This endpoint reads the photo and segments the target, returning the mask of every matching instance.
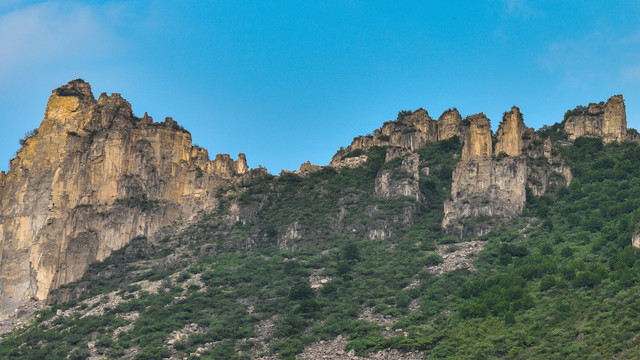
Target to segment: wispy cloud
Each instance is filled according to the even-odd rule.
[[[506,12],[510,15],[514,16],[529,17],[540,14],[540,11],[531,6],[527,0],[501,0],[505,7]]]
[[[564,39],[551,43],[541,55],[538,60],[541,66],[548,71],[559,75],[564,85],[577,87],[587,85],[596,81],[640,81],[640,37],[635,35],[621,36],[606,28],[593,31],[580,38],[574,39]]]
[[[51,1],[32,5],[19,6],[15,9],[0,15],[0,47],[2,51],[0,58],[0,81],[9,74],[44,65],[98,58],[110,54],[117,46],[116,38],[106,25],[97,8],[73,2]],[[20,0],[12,0],[16,5]]]

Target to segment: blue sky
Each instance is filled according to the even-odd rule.
[[[339,147],[348,145],[354,136],[369,133],[403,109],[426,108],[434,119],[450,107],[457,107],[464,116],[485,111],[496,130],[503,111],[514,105],[521,107],[527,125],[535,128],[561,120],[565,111],[577,105],[601,101],[621,92],[625,97],[629,127],[640,128],[640,2],[490,0],[484,1],[339,1],[47,1],[3,0],[0,6],[0,169],[6,171],[24,133],[40,125],[51,90],[77,77],[90,82],[96,97],[102,92],[118,92],[131,102],[137,116],[147,111],[157,122],[170,115],[192,133],[194,142],[208,149],[210,154],[246,152],[250,167],[265,166],[274,174],[284,169],[295,169],[304,161],[325,165]]]

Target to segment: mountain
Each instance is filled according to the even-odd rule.
[[[190,134],[169,117],[162,123],[134,116],[130,105],[118,93],[94,98],[88,83],[76,79],[52,92],[42,124],[24,139],[8,173],[0,175],[1,222],[0,312],[4,329],[0,346],[1,358],[41,359],[286,358],[385,359],[464,358],[637,358],[639,304],[633,294],[640,290],[638,257],[640,201],[640,136],[626,125],[625,102],[620,94],[605,102],[569,109],[561,122],[536,130],[526,127],[523,115],[516,106],[505,112],[495,135],[483,113],[463,118],[456,109],[448,109],[435,121],[426,110],[404,111],[370,135],[357,137],[334,155],[328,167],[303,163],[299,170],[274,176],[261,169],[248,169],[243,153],[234,162],[227,154],[210,161],[206,150],[192,145]]]

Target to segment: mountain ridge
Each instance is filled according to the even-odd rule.
[[[615,95],[608,102],[568,111],[563,122],[535,131],[526,127],[519,107],[506,111],[495,135],[484,113],[463,118],[452,108],[433,121],[425,109],[400,113],[397,121],[386,123],[370,136],[356,137],[351,145],[335,154],[328,167],[302,164],[300,170],[274,177],[261,168],[248,170],[244,155],[234,161],[226,154],[209,161],[207,151],[191,144],[190,134],[169,117],[159,124],[146,115],[140,119],[132,115],[131,105],[118,94],[94,98],[89,85],[79,79],[53,91],[40,130],[25,140],[8,173],[0,175],[2,202],[2,269],[0,281],[4,322],[13,325],[26,321],[30,313],[48,304],[62,303],[83,297],[105,281],[110,286],[132,286],[135,276],[122,273],[123,264],[155,276],[189,267],[191,256],[199,261],[226,254],[272,247],[283,254],[343,239],[367,249],[366,241],[381,244],[421,239],[412,246],[428,254],[420,261],[435,266],[459,251],[455,246],[461,246],[465,256],[482,256],[485,246],[495,246],[485,237],[492,231],[504,235],[521,214],[537,211],[542,219],[550,200],[582,185],[571,182],[575,176],[584,177],[585,170],[566,148],[601,150],[605,146],[631,146],[627,140],[638,143],[637,133],[627,131],[623,96]],[[317,291],[323,294],[334,285],[329,278],[348,280],[349,274],[363,260],[345,245],[339,265],[324,277],[318,267],[312,270]],[[289,294],[289,301],[296,306],[310,306],[308,316],[317,305]],[[505,254],[516,258],[524,255],[506,242]],[[532,217],[524,229],[541,227]],[[460,266],[475,271],[475,265],[462,261]],[[601,169],[618,166],[602,160]],[[447,264],[445,274],[459,267]],[[460,308],[460,314],[467,314],[472,308]],[[402,295],[409,289],[395,289]],[[298,274],[293,268],[286,276]],[[19,299],[6,301],[17,293]]]

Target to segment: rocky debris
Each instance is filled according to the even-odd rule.
[[[428,267],[429,271],[437,275],[440,275],[453,270],[464,268],[470,271],[476,271],[477,269],[474,264],[475,257],[479,252],[483,250],[487,242],[485,241],[472,241],[468,242],[445,245],[438,245],[436,252],[442,257],[443,261],[442,263],[434,266]]]
[[[378,197],[388,199],[393,199],[406,197],[413,198],[417,201],[420,201],[421,197],[419,189],[419,166],[420,158],[417,153],[411,153],[404,158],[400,167],[392,169],[382,170],[376,178],[375,183],[374,194]]]
[[[295,358],[301,360],[352,360],[370,359],[387,360],[420,360],[424,359],[424,354],[414,352],[404,353],[394,349],[375,352],[373,352],[366,357],[361,357],[356,355],[355,351],[351,350],[347,352],[344,350],[349,341],[344,337],[340,335],[336,338],[328,341],[322,341],[315,343],[308,347],[300,354]]]
[[[269,343],[268,341],[274,333],[276,328],[275,323],[278,317],[273,317],[270,319],[265,319],[260,321],[255,325],[254,330],[256,337],[245,339],[243,341],[251,342],[257,345],[254,354],[255,355],[250,357],[260,360],[279,360],[281,357],[274,355],[270,355],[258,357],[255,354],[263,354],[269,352]]]
[[[420,310],[420,306],[419,299],[415,299],[411,300],[408,307],[410,312],[413,313],[415,313],[419,311]]]
[[[187,342],[189,335],[196,333],[204,333],[205,329],[200,328],[196,323],[192,323],[184,326],[182,329],[174,331],[169,335],[165,341],[166,344],[171,347],[177,342]]]
[[[316,289],[320,288],[327,284],[331,279],[330,277],[323,276],[320,274],[324,271],[325,267],[318,269],[314,269],[309,277],[309,281],[311,286],[311,288]]]
[[[358,317],[358,319],[368,322],[374,322],[379,325],[392,327],[398,320],[398,318],[392,316],[379,314],[374,314],[372,308],[367,307],[363,311]]]
[[[112,309],[131,298],[138,298],[141,291],[153,294],[157,293],[162,284],[162,280],[154,281],[143,280],[130,285],[137,290],[123,294],[119,291],[113,291],[107,294],[98,295],[84,300],[77,305],[64,311],[60,310],[50,319],[43,323],[49,325],[55,320],[60,317],[69,317],[76,313],[82,313],[81,318],[89,316],[100,316],[104,315],[107,309]],[[123,316],[126,320],[135,320],[139,315],[136,311]]]
[[[418,279],[413,279],[410,283],[410,284],[406,286],[403,290],[408,290],[416,288],[420,286],[420,280]]]
[[[102,260],[134,238],[151,236],[160,229],[175,222],[193,218],[200,211],[217,207],[216,189],[265,173],[264,169],[248,170],[245,154],[240,154],[236,162],[226,154],[220,154],[210,161],[206,150],[192,145],[191,135],[171,118],[157,124],[147,115],[142,118],[134,116],[130,104],[119,94],[101,94],[98,100],[94,98],[89,84],[81,80],[75,80],[53,91],[37,133],[27,139],[11,163],[10,171],[0,177],[0,251],[3,259],[0,265],[0,321],[5,323],[17,320],[17,315],[31,312],[46,303],[50,291],[80,278],[91,263]],[[38,299],[32,307],[31,299]]]
[[[118,338],[119,334],[128,332],[129,331],[135,327],[133,326],[135,326],[133,322],[139,318],[140,314],[137,312],[133,312],[121,315],[119,315],[123,318],[130,321],[130,323],[124,326],[119,327],[114,330],[113,334],[112,339],[115,340]]]
[[[627,139],[627,131],[626,112],[623,95],[613,95],[607,102],[591,103],[587,106],[579,106],[566,112],[564,122],[563,120],[564,131],[568,133],[571,140],[584,136],[591,137],[602,137],[604,143],[617,142],[621,142]]]

